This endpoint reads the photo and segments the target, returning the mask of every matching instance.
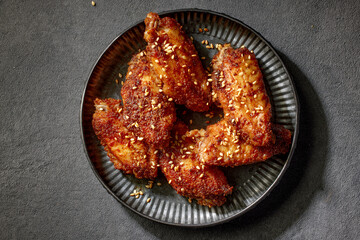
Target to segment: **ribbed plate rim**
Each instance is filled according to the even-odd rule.
[[[294,80],[285,65],[283,61],[273,46],[259,33],[248,25],[237,19],[226,14],[210,10],[194,8],[187,8],[183,9],[180,9],[165,11],[158,13],[160,16],[168,14],[187,12],[209,13],[218,16],[225,18],[238,24],[247,29],[254,34],[266,44],[279,60],[286,74],[287,74],[294,98],[295,102],[295,110],[296,114],[295,119],[295,125],[293,135],[292,144],[286,160],[282,169],[274,181],[262,195],[250,205],[243,209],[238,213],[210,223],[190,224],[185,224],[169,222],[154,218],[140,212],[128,205],[115,194],[104,181],[91,160],[85,144],[84,131],[82,121],[83,110],[85,97],[89,82],[98,63],[112,45],[124,34],[131,29],[144,21],[143,19],[136,22],[119,33],[104,50],[93,65],[84,84],[84,89],[82,95],[79,114],[80,126],[80,133],[84,152],[87,158],[89,164],[93,172],[99,181],[106,190],[110,194],[119,202],[124,206],[141,216],[156,222],[162,223],[168,225],[192,228],[207,227],[219,225],[239,217],[253,208],[259,203],[266,198],[279,182],[282,177],[289,166],[293,155],[296,148],[299,131],[300,111],[300,105],[297,92],[295,88]]]

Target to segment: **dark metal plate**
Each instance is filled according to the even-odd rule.
[[[253,30],[241,22],[226,15],[204,10],[182,10],[167,12],[159,15],[173,17],[183,26],[188,35],[194,37],[194,43],[200,55],[205,57],[204,66],[208,66],[212,56],[218,51],[214,49],[207,49],[200,41],[207,40],[215,45],[217,43],[229,43],[236,48],[244,45],[255,53],[263,73],[269,96],[272,102],[275,123],[281,124],[292,131],[293,137],[291,149],[288,154],[274,157],[262,163],[245,166],[224,169],[229,181],[234,187],[233,193],[228,199],[227,203],[223,206],[210,208],[191,203],[176,193],[166,182],[165,177],[161,177],[155,182],[162,182],[161,186],[154,185],[152,189],[144,188],[148,181],[136,179],[132,176],[124,175],[113,167],[103,148],[100,144],[91,126],[92,115],[94,110],[93,102],[95,98],[121,98],[120,94],[121,84],[116,84],[116,79],[121,80],[119,73],[125,76],[129,59],[140,49],[145,48],[146,44],[143,39],[144,23],[140,22],[131,27],[114,40],[101,56],[94,67],[88,80],[83,95],[80,117],[84,147],[90,164],[94,172],[107,191],[120,202],[137,213],[152,220],[172,225],[195,227],[215,225],[229,220],[241,215],[253,207],[267,195],[275,186],[288,166],[296,145],[299,126],[299,106],[293,82],[286,68],[276,52],[266,40]],[[204,114],[190,113],[187,117],[194,119],[196,127],[202,127],[198,123],[203,122]],[[129,195],[135,188],[142,189],[144,195],[137,199]],[[199,33],[198,28],[209,28],[209,32]],[[153,200],[149,203],[145,202],[149,197]]]

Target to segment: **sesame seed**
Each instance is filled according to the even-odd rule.
[[[200,33],[203,32],[203,29],[199,28],[199,31]]]
[[[135,86],[131,89],[135,89],[134,90],[138,88]]]
[[[158,181],[157,186],[161,186],[161,183],[159,182]]]
[[[132,74],[131,70],[128,74],[130,76]]]
[[[173,98],[169,98],[168,101],[171,101],[169,102],[173,101]]]
[[[171,184],[172,180],[169,180],[168,183]]]
[[[129,116],[126,115],[125,118],[128,119],[129,119]]]
[[[182,86],[182,84],[181,83],[177,83],[178,86]]]
[[[194,57],[198,56],[195,54],[190,55],[193,57]]]
[[[200,178],[202,178],[204,175],[202,172],[199,177]]]
[[[146,201],[148,204],[151,200],[151,198],[148,198]]]
[[[204,28],[204,31],[207,32],[210,30],[208,28]]]
[[[140,141],[141,141],[145,138],[141,137],[136,138]]]
[[[92,6],[96,6],[96,3],[93,1],[91,2]]]
[[[206,58],[205,57],[201,57],[201,59],[205,60]]]
[[[117,79],[115,81],[117,85],[119,82],[119,80]]]

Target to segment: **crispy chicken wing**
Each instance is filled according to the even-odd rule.
[[[291,132],[280,125],[273,125],[273,131],[276,137],[275,143],[267,146],[253,146],[241,137],[241,135],[237,130],[235,126],[230,123],[225,119],[213,125],[208,126],[206,132],[205,137],[199,142],[199,156],[202,163],[207,165],[226,166],[232,167],[242,165],[263,161],[277,154],[284,154],[288,152],[291,141]]]
[[[121,90],[121,94],[123,99],[125,120],[127,128],[134,132],[139,136],[144,137],[144,140],[149,144],[155,145],[160,148],[169,144],[170,132],[176,120],[176,110],[173,102],[169,102],[165,95],[161,91],[161,82],[148,62],[144,52],[140,52],[132,58],[130,62],[125,82]]]
[[[213,95],[214,100],[218,102],[224,110],[225,118],[233,123],[235,123],[243,139],[248,139],[250,143],[256,146],[263,146],[273,144],[275,140],[271,127],[271,106],[264,84],[262,74],[254,54],[244,47],[237,49],[233,49],[229,44],[225,44],[223,48],[215,55],[212,61],[213,67],[212,79]]]
[[[202,137],[204,130],[193,130],[189,132],[187,126],[181,122],[177,122],[174,127],[173,132],[173,138],[169,147],[162,154],[159,161],[161,169],[169,183],[180,195],[197,200],[198,204],[209,206],[219,206],[225,203],[226,199],[226,195],[231,194],[233,187],[230,187],[225,176],[221,170],[215,167],[202,165],[198,159],[198,150],[196,145],[199,139]]]
[[[157,175],[157,157],[154,153],[154,149],[150,147],[144,142],[142,137],[138,137],[130,130],[126,127],[124,123],[121,102],[121,100],[109,99],[97,99],[94,101],[96,109],[94,114],[92,123],[94,131],[107,153],[113,163],[115,168],[121,170],[127,174],[134,174],[136,178],[145,178],[154,179]]]
[[[194,111],[201,112],[209,110],[210,100],[210,88],[207,84],[207,74],[203,67],[196,50],[190,38],[185,34],[180,25],[174,19],[167,17],[161,18],[155,13],[149,13],[145,20],[146,29],[144,37],[148,44],[146,49],[148,58],[163,83],[163,90],[166,96],[171,100],[173,99],[177,104],[181,104]]]

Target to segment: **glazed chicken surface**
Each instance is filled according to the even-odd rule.
[[[203,67],[197,52],[191,40],[182,29],[181,25],[174,19],[168,17],[160,18],[158,14],[154,13],[149,13],[145,20],[146,27],[144,37],[148,44],[146,50],[149,61],[153,66],[156,72],[163,84],[162,88],[169,101],[173,101],[177,104],[185,105],[187,108],[197,112],[203,112],[209,110],[210,100],[210,88],[207,83],[207,74]]]
[[[139,137],[132,131],[125,126],[124,119],[123,109],[121,105],[121,100],[111,99],[97,99],[94,101],[96,109],[94,114],[92,123],[94,131],[114,165],[115,168],[121,170],[127,174],[133,174],[137,178],[144,178],[153,179],[157,177],[157,161],[156,150],[146,144],[143,137]]]
[[[174,127],[173,134],[170,145],[160,156],[160,167],[168,182],[179,194],[188,198],[197,200],[197,203],[203,205],[211,207],[214,206],[220,206],[226,202],[226,195],[231,194],[233,187],[230,187],[225,176],[221,170],[216,167],[203,165],[198,158],[198,150],[197,143],[203,136],[205,130],[195,130],[189,131],[186,125],[182,122],[177,122]]]
[[[211,65],[213,69],[211,75],[205,71],[193,43],[176,20],[169,17],[160,18],[157,13],[150,13],[146,16],[144,39],[148,44],[146,49],[134,55],[129,63],[126,79],[121,89],[122,100],[96,98],[92,124],[95,133],[115,168],[121,170],[126,174],[132,174],[137,178],[155,179],[158,175],[158,166],[167,181],[177,193],[191,200],[196,200],[198,204],[210,207],[223,205],[226,201],[226,196],[232,193],[232,189],[220,167],[234,167],[264,161],[275,155],[288,153],[291,143],[291,132],[282,126],[272,123],[271,104],[265,88],[263,77],[257,60],[253,52],[244,47],[234,49],[228,44],[217,46],[219,51],[213,58]],[[202,129],[190,130],[184,123],[177,119],[176,103],[196,112],[207,112],[213,103],[224,110],[224,118],[217,123],[207,126],[206,130]]]
[[[147,52],[143,51],[134,56],[130,62],[125,82],[121,90],[121,94],[123,99],[124,109],[124,117],[127,128],[134,132],[139,136],[143,137],[148,144],[156,145],[159,149],[169,144],[170,132],[176,120],[175,103],[168,101],[167,97],[162,93],[161,82],[154,70],[150,65],[145,55]]]
[[[226,119],[237,126],[237,130],[241,133],[242,138],[247,140],[255,146],[262,146],[274,144],[275,139],[273,132],[272,134],[271,113],[271,106],[264,84],[262,74],[254,54],[245,47],[234,49],[229,44],[225,44],[223,48],[215,55],[212,61],[213,68],[212,79],[213,94],[212,95],[215,102],[218,102],[223,110]]]
[[[232,167],[254,163],[264,161],[274,155],[287,153],[291,142],[291,132],[280,125],[273,125],[273,131],[276,138],[275,142],[267,146],[254,146],[242,138],[241,133],[238,132],[235,126],[230,123],[225,119],[224,119],[215,124],[208,126],[204,138],[199,143],[199,156],[203,164],[210,165]]]

